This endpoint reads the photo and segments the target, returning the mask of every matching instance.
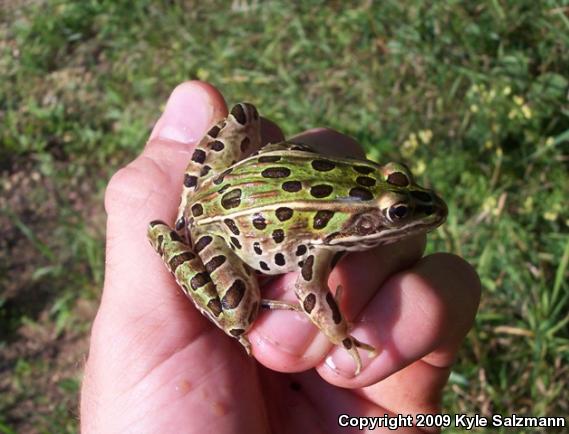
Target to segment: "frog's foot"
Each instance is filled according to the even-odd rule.
[[[354,376],[357,376],[361,372],[362,364],[360,355],[358,349],[359,348],[363,349],[369,352],[368,357],[371,358],[377,356],[377,350],[372,346],[368,344],[361,342],[352,336],[348,336],[348,337],[342,340],[342,345],[348,352],[353,359],[355,363],[356,367]]]
[[[238,340],[239,342],[244,348],[248,356],[252,356],[252,347],[247,337],[245,336],[241,336]]]
[[[298,302],[292,302],[277,300],[261,299],[261,307],[266,309],[275,310],[283,309],[286,310],[291,310],[299,312],[303,312]]]

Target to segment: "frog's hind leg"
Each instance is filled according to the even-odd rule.
[[[155,250],[159,253],[167,267],[174,276],[178,284],[186,295],[191,299],[198,310],[220,328],[224,329],[225,324],[221,302],[211,279],[199,256],[184,242],[177,232],[161,221],[150,222],[148,229],[148,237]]]
[[[249,342],[246,335],[257,317],[260,305],[260,292],[257,279],[252,269],[240,259],[223,237],[193,230],[192,237],[195,241],[194,249],[201,258],[208,273],[214,283],[221,306],[224,322],[223,329],[229,335],[239,340],[250,355],[251,350]],[[231,244],[236,249],[235,245]]]
[[[185,172],[184,179],[184,185],[181,202],[175,224],[177,231],[181,231],[186,225],[184,213],[186,209],[186,205],[197,188],[202,179],[211,176],[216,176],[214,183],[220,184],[229,173],[228,167],[245,158],[261,147],[260,119],[257,109],[250,103],[239,103],[234,106],[226,118],[219,122],[210,129],[195,148]]]
[[[305,259],[295,287],[295,292],[304,311],[315,325],[336,345],[342,345],[354,360],[356,366],[355,375],[359,375],[362,365],[358,348],[369,351],[371,358],[377,354],[373,346],[361,342],[354,337],[350,335],[348,326],[338,306],[337,301],[330,291],[327,285],[328,278],[334,258],[334,252],[316,249]]]

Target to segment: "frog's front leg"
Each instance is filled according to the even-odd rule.
[[[358,348],[368,350],[373,357],[376,352],[375,348],[359,341],[349,334],[348,325],[342,315],[335,298],[330,291],[327,283],[334,257],[334,252],[322,249],[314,249],[310,255],[306,258],[295,286],[295,292],[304,311],[315,325],[336,345],[341,345],[350,353],[356,365],[355,375],[359,374],[362,366]]]

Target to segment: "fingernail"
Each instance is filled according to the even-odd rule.
[[[328,368],[336,373],[340,376],[346,378],[353,378],[355,375],[355,365],[354,361],[350,357],[340,353],[340,355],[336,355],[336,351],[331,355],[327,356],[325,359],[325,364]]]
[[[272,311],[263,315],[262,322],[263,326],[257,330],[262,339],[270,343],[284,352],[291,355],[298,356],[305,354],[307,348],[314,339],[318,332],[310,323],[306,316],[300,313],[283,311]],[[287,327],[282,327],[282,323],[287,323]]]
[[[189,83],[185,83],[177,87],[172,93],[166,105],[164,112],[154,128],[150,138],[158,137],[176,141],[183,143],[193,143],[198,141],[205,133],[210,126],[213,116],[213,108],[211,100],[206,90],[198,85],[194,85]]]

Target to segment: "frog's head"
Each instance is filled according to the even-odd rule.
[[[390,163],[379,168],[375,176],[378,181],[374,193],[374,200],[369,202],[371,206],[354,213],[343,226],[342,230],[330,235],[324,242],[328,245],[337,245],[351,249],[368,248],[373,245],[386,244],[397,241],[411,235],[427,232],[441,225],[447,217],[448,209],[444,201],[431,190],[422,187],[416,184],[408,168],[401,163]]]

